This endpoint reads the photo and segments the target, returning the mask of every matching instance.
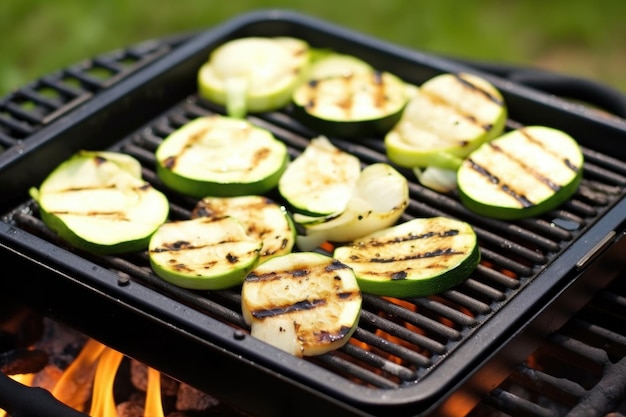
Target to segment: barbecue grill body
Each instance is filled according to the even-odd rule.
[[[243,407],[260,416],[301,415],[419,415],[471,409],[481,396],[495,386],[551,332],[558,328],[598,290],[610,282],[623,266],[626,201],[623,197],[624,151],[618,144],[626,133],[625,122],[461,64],[393,45],[318,20],[285,11],[262,11],[246,15],[193,37],[168,54],[102,92],[0,156],[0,187],[8,192],[0,229],[0,260],[19,269],[19,277],[0,281],[2,291],[173,377],[234,402],[246,397]],[[463,292],[450,294],[450,300],[469,307],[474,317],[449,311],[435,300],[412,300],[421,309],[437,308],[459,321],[442,348],[438,346],[411,378],[384,380],[367,372],[371,387],[342,376],[342,366],[358,380],[360,369],[331,354],[315,361],[296,358],[250,337],[239,314],[235,292],[200,295],[169,286],[127,258],[99,258],[77,253],[56,240],[37,223],[33,202],[28,200],[28,187],[37,185],[60,162],[81,148],[107,148],[131,153],[144,163],[147,177],[157,182],[151,169],[151,146],[175,126],[204,113],[222,111],[196,97],[196,72],[216,46],[231,38],[251,36],[297,36],[315,45],[351,53],[416,85],[442,72],[474,72],[490,80],[502,92],[515,125],[542,124],[565,130],[578,140],[593,158],[589,166],[601,166],[593,175],[608,178],[601,198],[608,201],[591,208],[586,218],[572,220],[573,229],[561,228],[558,221],[552,225],[564,239],[553,244],[537,239],[537,255],[516,242],[519,237],[502,236],[516,251],[511,258],[528,256],[531,260],[519,266],[515,261],[502,260],[491,229],[504,233],[534,234],[524,226],[543,228],[547,220],[503,224],[468,213],[453,197],[438,195],[413,183],[412,192],[418,216],[442,211],[467,219],[482,232],[486,257],[524,271],[518,284],[481,294],[481,284],[475,285],[467,294],[480,294],[474,301]],[[253,116],[254,121],[270,127],[295,150],[302,150],[312,133],[292,120],[287,112]],[[360,144],[336,139],[336,143],[370,162],[382,157],[379,138],[369,138]],[[365,337],[378,322],[377,307],[383,302],[375,297],[366,297],[365,319],[355,337]],[[396,308],[383,303],[386,315],[394,315]],[[190,204],[184,199],[176,199],[175,205]],[[615,165],[615,175],[603,173]]]

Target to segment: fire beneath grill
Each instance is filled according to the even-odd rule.
[[[6,301],[0,322],[2,370],[24,386],[45,388],[68,407],[94,417],[143,416],[162,417],[209,416],[252,417],[248,413],[213,396],[172,378],[99,342],[68,326],[31,312],[28,308],[20,307],[9,311]],[[467,413],[451,403],[445,411],[447,415],[474,417],[534,417],[622,416],[626,410],[626,275],[622,274],[615,282],[596,296],[590,303],[516,368],[514,372]],[[392,343],[398,343],[392,336],[379,333],[378,337],[388,337]],[[171,360],[184,360],[174,354]],[[0,410],[0,417],[11,416]],[[376,349],[364,344],[363,349]],[[28,374],[14,374],[28,370]],[[208,369],[207,378],[212,377]]]
[[[28,326],[20,330],[20,337],[30,333],[41,333],[40,338],[31,347],[9,350],[3,353],[3,370],[14,380],[27,387],[36,387],[45,389],[66,406],[92,417],[191,416],[222,416],[241,417],[248,416],[244,412],[190,386],[175,380],[157,370],[131,358],[69,327],[51,319],[28,316],[29,323],[39,322],[38,332]],[[14,323],[23,321],[23,316],[15,315],[12,319]],[[0,410],[0,417],[10,416],[6,411]],[[14,373],[27,371],[37,371],[28,373]]]

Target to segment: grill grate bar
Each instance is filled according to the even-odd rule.
[[[318,363],[328,368],[333,369],[340,374],[347,375],[353,378],[355,378],[368,385],[379,388],[390,389],[397,389],[400,385],[387,378],[369,370],[359,364],[355,364],[354,362],[342,358],[336,354],[331,355],[322,355],[314,358],[314,362]]]
[[[549,409],[535,403],[525,398],[500,388],[495,388],[490,395],[485,401],[486,404],[492,406],[497,410],[505,412],[507,416],[516,417],[556,417],[558,416],[553,409]],[[490,416],[492,414],[485,410],[482,415]],[[494,414],[492,415],[501,416],[501,414]]]
[[[375,354],[370,350],[362,349],[356,346],[352,343],[348,343],[340,350],[353,358],[362,362],[375,369],[380,370],[392,376],[397,378],[401,381],[408,381],[417,379],[414,371]]]
[[[430,358],[420,353],[390,341],[388,339],[379,337],[372,333],[361,328],[357,328],[354,334],[354,338],[361,341],[374,348],[379,349],[403,360],[409,364],[413,364],[419,367],[428,367],[432,362]]]
[[[510,277],[499,271],[485,267],[484,265],[478,265],[476,275],[484,278],[490,282],[498,285],[506,289],[510,289],[510,290],[518,288],[520,284],[519,280]]]
[[[610,415],[621,415],[626,409],[626,336],[623,325],[626,308],[626,298],[624,294],[624,274],[596,295],[592,301],[567,322],[565,326],[549,337],[546,342],[522,364],[497,388],[490,393],[488,397],[469,413],[467,417],[541,416],[564,417],[604,417]]]
[[[443,344],[422,334],[414,332],[402,325],[381,317],[366,310],[361,312],[361,318],[360,322],[367,328],[372,326],[386,333],[403,340],[411,344],[422,347],[427,350],[441,354],[446,353],[446,346]]]

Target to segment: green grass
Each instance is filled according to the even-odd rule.
[[[0,97],[41,76],[93,56],[145,40],[193,30],[207,29],[243,13],[262,8],[287,8],[310,15],[405,46],[439,54],[533,66],[601,81],[626,92],[626,79],[623,68],[626,63],[626,30],[622,22],[626,14],[626,2],[619,0],[542,0],[512,1],[480,0],[474,1],[452,0],[321,0],[317,1],[305,0],[278,1],[222,0],[128,0],[95,1],[79,0],[6,0],[0,3]]]

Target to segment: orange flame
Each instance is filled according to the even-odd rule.
[[[79,411],[84,411],[84,407],[91,394],[92,384],[97,362],[104,350],[105,346],[93,339],[89,339],[79,354],[65,371],[55,385],[52,391],[52,393],[58,400],[71,407]]]
[[[148,379],[146,401],[144,415],[144,417],[164,417],[164,414],[162,406],[160,376],[160,372],[150,367],[148,369]]]
[[[101,355],[96,369],[94,381],[94,390],[91,409],[89,413],[90,417],[117,417],[116,407],[113,396],[113,385],[116,374],[124,355],[112,349],[106,349]]]

